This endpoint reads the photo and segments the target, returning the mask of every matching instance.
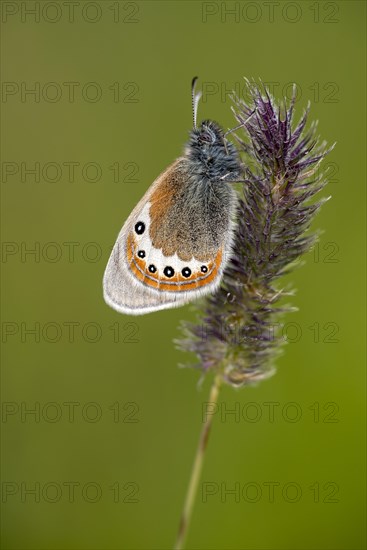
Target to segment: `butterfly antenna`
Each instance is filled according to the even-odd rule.
[[[193,126],[195,130],[197,127],[197,114],[198,104],[201,97],[201,92],[195,93],[195,88],[198,77],[194,77],[192,81],[191,89],[192,95],[192,102],[193,122]]]
[[[246,125],[255,113],[256,111],[256,109],[254,109],[252,113],[250,115],[244,122],[237,126],[229,130],[224,133],[224,137],[233,132],[241,128]]]

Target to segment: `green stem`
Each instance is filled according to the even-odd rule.
[[[213,414],[207,414],[200,435],[195,457],[192,469],[181,519],[174,550],[181,550],[184,546],[185,541],[189,527],[198,486],[201,474],[204,457],[208,442],[212,422]],[[216,404],[218,400],[219,391],[221,382],[221,377],[216,375],[211,388],[208,402]]]

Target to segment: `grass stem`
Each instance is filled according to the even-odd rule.
[[[190,524],[193,509],[197,492],[198,486],[200,480],[205,453],[207,446],[213,418],[213,414],[207,414],[201,431],[195,457],[187,490],[187,492],[176,541],[174,548],[174,550],[182,550],[184,546]],[[210,392],[209,399],[210,404],[217,404],[219,392],[221,381],[221,376],[215,376]]]

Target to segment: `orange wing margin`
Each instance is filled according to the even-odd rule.
[[[174,277],[169,279],[164,276],[149,273],[146,262],[137,256],[136,252],[138,248],[136,241],[132,233],[129,233],[127,238],[126,247],[127,258],[128,264],[135,277],[146,286],[157,289],[170,292],[180,292],[184,291],[195,290],[205,286],[214,281],[218,274],[222,261],[223,253],[221,248],[213,260],[207,264],[208,272],[204,274],[200,272],[193,272],[188,278],[184,278],[180,273],[176,273]]]

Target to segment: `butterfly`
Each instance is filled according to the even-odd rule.
[[[232,183],[240,180],[241,166],[235,146],[226,139],[226,135],[244,124],[226,132],[213,120],[205,120],[197,126],[197,108],[202,93],[195,93],[196,77],[192,81],[193,128],[181,156],[159,175],[133,210],[120,231],[108,262],[103,279],[103,289],[105,302],[118,312],[133,315],[138,315],[180,306],[207,294],[215,292],[220,284],[224,270],[231,254],[234,233],[237,196]]]

